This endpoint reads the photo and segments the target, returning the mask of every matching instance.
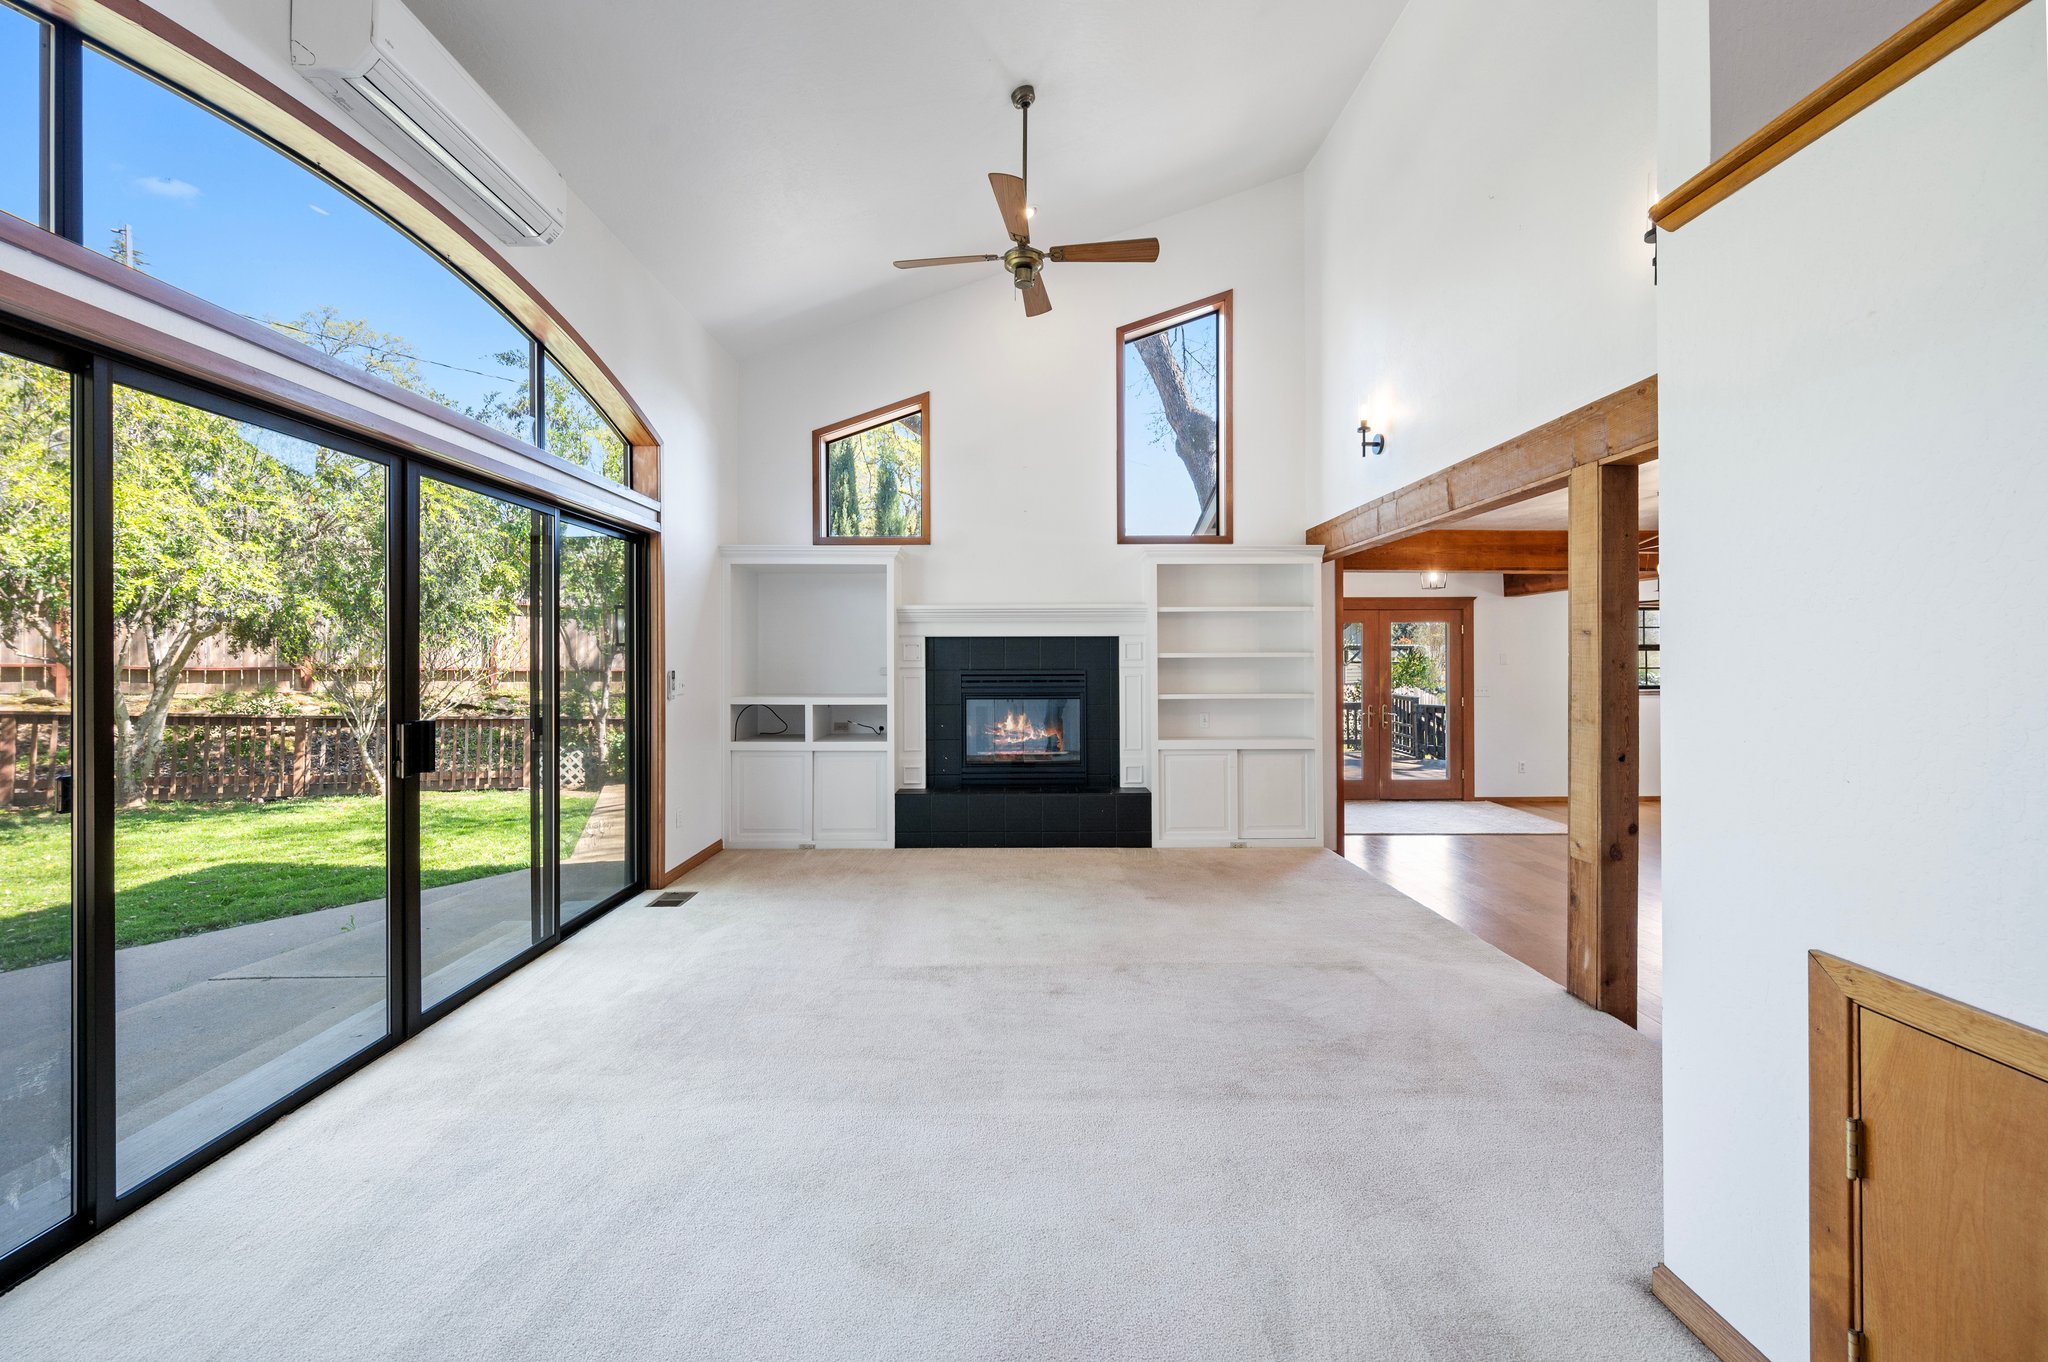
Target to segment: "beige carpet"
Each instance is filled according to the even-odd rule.
[[[1344,828],[1346,835],[1562,835],[1568,832],[1566,823],[1533,811],[1486,801],[1441,800],[1407,800],[1399,801],[1346,801]]]
[[[1320,852],[1086,851],[727,852],[690,877],[688,906],[624,908],[0,1301],[8,1359],[704,1359],[711,1362],[1039,1359],[1080,1362],[1384,1359],[1390,1362],[1708,1359],[1646,1290],[1659,1250],[1658,1049],[1335,856]]]

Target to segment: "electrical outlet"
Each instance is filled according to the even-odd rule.
[[[1230,842],[1231,849],[1248,849],[1249,843],[1246,841],[1239,840]]]
[[[1210,714],[1207,712],[1198,712],[1198,725],[1205,729],[1209,727],[1210,723]]]
[[[817,850],[816,843],[807,842],[798,844],[796,849],[804,851]]]
[[[1526,762],[1517,762],[1517,768],[1518,774],[1526,774]]]
[[[683,686],[679,680],[677,670],[669,669],[666,673],[666,694],[669,701],[676,698],[683,692]]]
[[[843,720],[835,720],[833,726],[834,733],[849,733],[851,730],[851,722]]]

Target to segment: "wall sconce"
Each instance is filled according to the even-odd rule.
[[[1448,573],[1440,570],[1431,570],[1420,573],[1420,583],[1423,590],[1444,590],[1448,585]]]
[[[1361,439],[1361,457],[1372,455],[1379,455],[1383,453],[1385,442],[1384,435],[1371,431],[1365,407],[1361,407],[1358,429]]]

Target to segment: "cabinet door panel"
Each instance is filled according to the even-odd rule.
[[[1233,837],[1236,824],[1235,753],[1231,751],[1186,750],[1170,749],[1160,752],[1159,832],[1166,839],[1201,839],[1224,843]]]
[[[814,794],[814,829],[818,844],[886,844],[889,793],[887,778],[890,755],[884,752],[822,753],[816,754],[813,774]]]
[[[1239,835],[1244,838],[1306,839],[1315,837],[1317,817],[1313,754],[1311,750],[1258,750],[1245,750],[1238,754]]]
[[[810,839],[810,753],[798,752],[733,752],[732,757],[732,825],[735,838],[743,845],[792,844]]]

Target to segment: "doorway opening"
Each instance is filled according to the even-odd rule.
[[[1345,598],[1338,614],[1340,777],[1343,801],[1472,800],[1472,597],[1431,600]]]

